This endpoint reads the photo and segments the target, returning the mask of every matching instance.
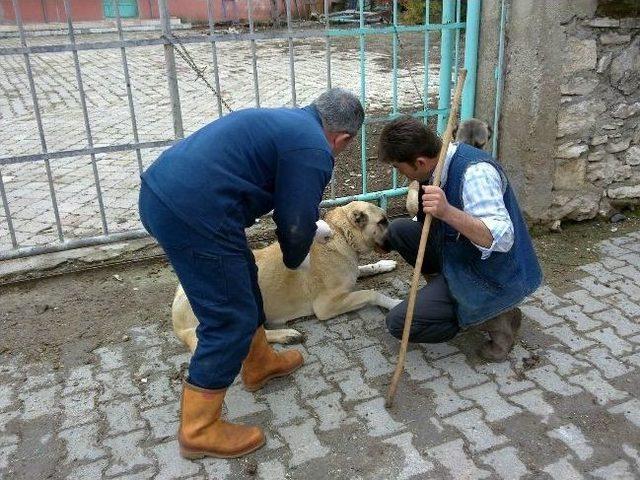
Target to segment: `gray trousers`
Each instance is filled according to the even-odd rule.
[[[450,294],[448,286],[441,272],[441,267],[434,241],[434,237],[430,235],[425,254],[422,272],[433,275],[427,285],[417,292],[416,305],[409,338],[411,343],[439,343],[449,340],[455,336],[460,329],[455,313],[455,304]],[[421,233],[422,224],[405,218],[395,220],[390,223],[388,233],[388,245],[397,252],[411,265],[415,265]],[[408,299],[403,302],[388,312],[386,322],[390,334],[401,340],[408,303]]]

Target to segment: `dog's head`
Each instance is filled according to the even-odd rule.
[[[459,124],[454,133],[456,141],[470,145],[480,149],[484,148],[492,136],[492,128],[488,123],[475,118],[472,118]]]
[[[389,222],[384,210],[370,203],[362,201],[353,201],[346,205],[338,207],[327,214],[326,220],[331,224],[332,228],[337,227],[342,233],[349,244],[359,253],[366,253],[375,250],[379,252],[385,252],[384,247],[386,243],[388,226]]]

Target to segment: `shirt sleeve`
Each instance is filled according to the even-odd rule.
[[[470,166],[465,172],[463,190],[463,208],[465,212],[481,220],[491,232],[493,239],[492,245],[487,248],[474,244],[481,252],[481,259],[486,259],[494,252],[506,252],[510,250],[514,242],[513,224],[504,203],[504,187],[502,179],[498,171],[490,163],[482,162]]]
[[[273,219],[276,225],[276,233],[283,256],[283,262],[287,268],[294,269],[300,265],[309,252],[317,228],[316,223],[319,218],[319,206],[324,191],[331,178],[333,160],[330,154],[326,151],[318,149],[301,149],[282,153],[278,160],[275,184]]]

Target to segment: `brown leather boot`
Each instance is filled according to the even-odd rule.
[[[485,359],[491,361],[504,361],[513,347],[517,333],[521,325],[522,317],[522,313],[518,307],[509,311],[504,312],[480,325],[479,329],[488,333],[491,339],[483,345],[478,354]]]
[[[226,389],[210,390],[197,387],[184,381],[181,404],[180,423],[178,438],[180,453],[183,457],[190,459],[197,459],[209,456],[220,458],[234,458],[242,456],[260,448],[265,442],[265,437],[260,427],[228,423],[220,418]]]
[[[292,349],[277,352],[268,344],[264,328],[260,325],[253,337],[249,352],[243,363],[241,375],[245,388],[249,391],[255,391],[261,388],[271,379],[287,375],[299,368],[303,363],[303,359],[302,355],[298,350]]]

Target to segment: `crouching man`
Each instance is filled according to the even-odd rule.
[[[416,343],[438,343],[450,340],[463,328],[477,326],[491,338],[481,349],[480,355],[490,361],[504,360],[512,348],[521,322],[521,312],[516,306],[541,284],[542,274],[527,228],[511,186],[501,166],[486,152],[465,144],[451,144],[447,152],[442,174],[441,187],[430,185],[442,143],[440,138],[420,121],[409,117],[401,117],[388,124],[381,133],[378,158],[392,165],[411,180],[419,180],[421,189],[421,207],[417,222],[405,218],[391,222],[388,233],[388,250],[398,251],[408,263],[415,265],[425,214],[430,213],[433,218],[422,270],[429,282],[418,293],[409,340]],[[386,321],[390,334],[401,339],[408,302],[405,300],[387,314]]]

